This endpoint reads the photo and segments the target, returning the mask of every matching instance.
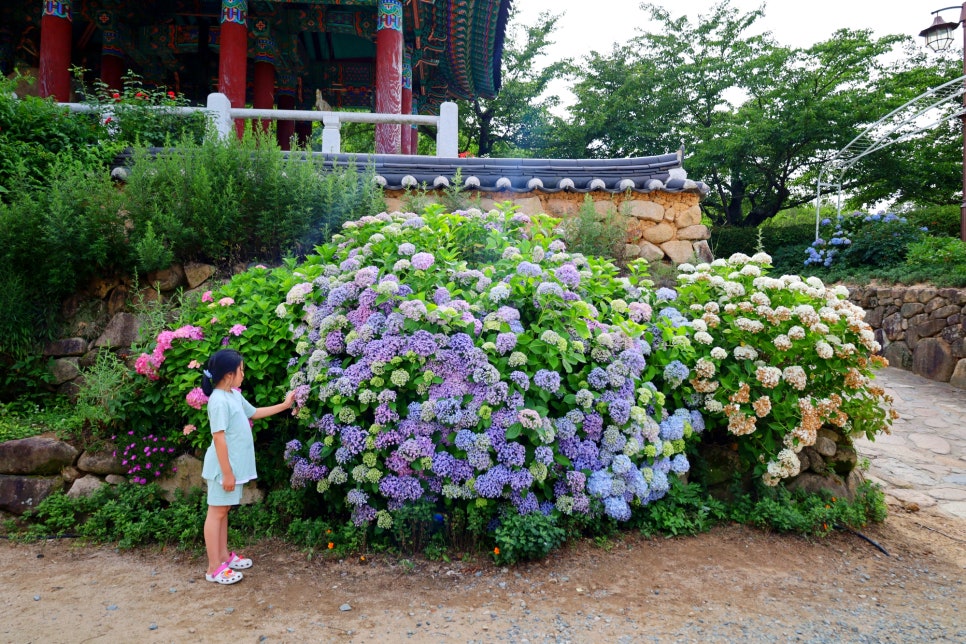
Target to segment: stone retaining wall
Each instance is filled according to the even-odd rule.
[[[908,370],[932,380],[947,382],[956,387],[966,388],[966,289],[894,286],[890,287],[862,286],[849,286],[851,301],[866,310],[866,320],[875,331],[877,340],[882,346],[882,355],[888,359],[891,366]]]
[[[112,452],[81,451],[70,444],[48,435],[0,443],[0,511],[21,515],[34,508],[45,498],[58,491],[65,491],[68,496],[76,497],[89,495],[103,486],[126,482],[127,468]],[[202,462],[192,455],[183,454],[174,461],[174,472],[159,481],[165,497],[170,501],[174,499],[176,490],[188,491],[193,487],[205,486],[201,476]],[[242,504],[259,502],[265,495],[254,485],[245,485]]]
[[[532,215],[544,213],[561,218],[576,216],[583,204],[587,193],[591,196],[598,216],[602,219],[610,213],[618,213],[628,233],[625,256],[629,261],[640,257],[650,261],[666,260],[677,264],[694,261],[712,261],[713,257],[707,241],[710,237],[710,230],[701,223],[700,194],[696,192],[669,192],[657,191],[645,193],[613,194],[605,192],[575,193],[562,192],[550,193],[535,191],[523,193],[505,192],[494,193],[468,191],[460,195],[484,210],[492,209],[496,204],[511,201],[525,214]],[[404,210],[406,192],[386,190],[387,211]]]

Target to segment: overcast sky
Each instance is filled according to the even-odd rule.
[[[779,44],[803,47],[828,38],[836,30],[842,28],[871,28],[876,36],[891,34],[906,34],[918,37],[918,33],[932,23],[931,11],[953,4],[947,0],[806,0],[732,0],[731,5],[744,13],[765,4],[765,17],[757,22],[762,31],[771,31]],[[515,0],[521,23],[530,25],[543,10],[565,14],[558,24],[555,46],[548,51],[552,58],[572,57],[578,60],[591,51],[609,52],[614,42],[626,40],[643,27],[653,27],[640,7],[641,0]],[[715,0],[656,0],[654,4],[663,5],[675,17],[686,14],[694,23],[700,15],[709,14]],[[947,21],[958,20],[958,9],[941,13]]]

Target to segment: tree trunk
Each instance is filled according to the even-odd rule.
[[[478,140],[478,156],[483,157],[489,156],[492,150],[494,141],[492,140],[491,129],[491,125],[494,114],[491,109],[482,109],[478,100],[474,100],[474,109],[478,122],[479,127]]]

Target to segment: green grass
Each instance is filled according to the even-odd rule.
[[[21,439],[42,434],[48,432],[56,432],[59,436],[71,434],[78,429],[81,421],[71,406],[64,401],[59,400],[47,407],[43,407],[33,402],[13,402],[6,404],[0,404],[0,442]]]

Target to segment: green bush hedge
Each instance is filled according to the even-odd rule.
[[[276,262],[285,256],[305,254],[346,220],[383,209],[382,193],[369,172],[352,167],[323,167],[317,159],[296,154],[287,156],[267,137],[251,135],[240,141],[210,142],[197,146],[187,145],[152,155],[145,148],[135,151],[128,184],[121,190],[111,181],[106,164],[91,164],[85,156],[68,154],[50,163],[45,184],[23,183],[0,203],[0,260],[8,271],[8,287],[0,297],[5,314],[0,320],[0,356],[22,356],[55,331],[62,300],[95,276],[141,273],[165,267],[172,262],[207,261],[224,267],[256,260]]]
[[[758,249],[760,234],[763,250],[774,257],[790,247],[810,244],[815,238],[815,224],[794,224],[785,226],[771,226],[756,228],[721,226],[712,228],[710,244],[715,257],[729,257],[735,253],[742,253],[752,256]]]

